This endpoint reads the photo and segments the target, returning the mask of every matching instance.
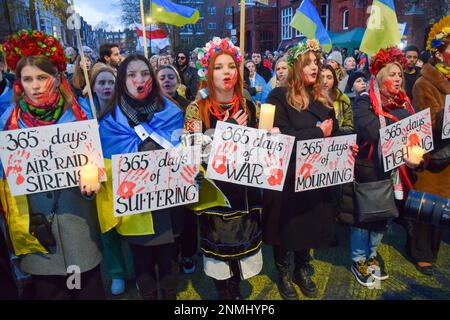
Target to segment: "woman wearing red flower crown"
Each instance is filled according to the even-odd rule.
[[[196,209],[200,231],[200,245],[204,258],[204,270],[207,275],[213,278],[220,299],[242,299],[239,287],[241,279],[247,279],[259,273],[262,269],[261,236],[261,219],[260,194],[258,189],[219,181],[214,181],[224,201],[218,201],[211,205]],[[191,133],[202,133],[210,129],[215,128],[218,121],[225,121],[238,125],[256,127],[256,112],[253,103],[243,98],[241,76],[238,69],[242,60],[239,49],[227,39],[214,38],[202,49],[197,50],[198,59],[197,64],[199,76],[202,81],[199,93],[201,97],[187,107],[184,128]],[[204,192],[209,181],[204,181],[200,193],[200,207],[204,198]],[[217,162],[213,159],[213,168],[217,164],[218,171],[221,163],[218,155]]]
[[[2,204],[6,211],[7,223],[15,254],[21,257],[20,266],[23,271],[32,275],[36,299],[101,299],[105,298],[100,268],[102,257],[99,234],[96,206],[92,198],[97,191],[85,187],[81,189],[73,188],[13,197],[10,193],[6,182],[3,178],[0,182]],[[79,121],[88,119],[89,110],[82,109],[73,95],[63,74],[66,64],[66,57],[60,43],[52,37],[36,31],[23,31],[10,37],[3,46],[9,67],[15,71],[17,80],[14,86],[14,99],[16,104],[5,112],[0,120],[0,125],[3,130],[10,130],[35,127]],[[30,214],[39,215],[41,220],[46,220],[52,231],[46,235],[47,241],[30,234]],[[81,278],[81,290],[69,290],[67,286],[69,266],[78,266]]]

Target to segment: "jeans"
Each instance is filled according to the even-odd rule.
[[[351,230],[351,237],[350,241],[351,247],[351,255],[352,261],[357,262],[363,260],[367,260],[373,257],[377,257],[377,249],[381,242],[383,237],[384,233],[375,232],[360,228],[352,227]]]

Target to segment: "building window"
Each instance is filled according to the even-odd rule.
[[[347,9],[343,11],[343,30],[348,30],[349,26],[349,10]]]
[[[287,8],[282,9],[281,14],[281,36],[282,40],[287,40],[292,38],[292,29],[290,25],[292,18],[292,11],[293,11],[291,7]]]
[[[216,23],[212,22],[208,23],[208,29],[211,30],[215,30],[216,28]]]
[[[229,30],[233,29],[233,25],[232,22],[228,21],[226,23],[226,29]]]
[[[216,7],[214,6],[212,7],[208,7],[208,14],[211,15],[215,15],[216,13]]]
[[[225,15],[230,16],[233,14],[233,8],[231,7],[226,7],[225,10]]]
[[[329,5],[326,3],[321,5],[321,17],[322,23],[327,31],[328,29],[329,31]]]

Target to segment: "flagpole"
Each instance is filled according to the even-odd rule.
[[[146,35],[145,18],[144,11],[143,0],[140,0],[140,7],[142,26],[143,37],[144,51],[144,55],[148,60],[147,43]]]
[[[94,104],[90,81],[87,69],[85,65],[86,61],[82,45],[80,32],[80,28],[77,28],[77,26],[75,23],[75,29],[77,40],[77,44],[81,57],[81,62],[80,66],[83,71],[84,76],[86,84],[89,100],[92,113],[94,119],[98,118],[97,117],[95,106]],[[74,0],[71,0],[71,1],[73,8],[73,14],[75,15],[77,14],[75,10]],[[82,66],[84,63],[84,67]]]
[[[241,7],[240,20],[240,48],[242,56],[245,57],[245,0],[240,0]],[[242,80],[242,91],[243,93],[244,77],[244,62],[243,60],[240,67],[240,71]]]

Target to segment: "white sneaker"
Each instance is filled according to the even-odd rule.
[[[114,295],[119,295],[125,292],[125,280],[123,279],[112,279],[111,289],[111,293]]]

